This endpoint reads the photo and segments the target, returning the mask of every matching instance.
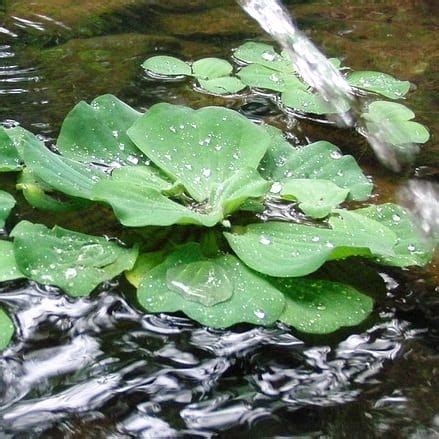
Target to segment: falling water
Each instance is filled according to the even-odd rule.
[[[365,100],[354,95],[348,83],[336,68],[297,27],[288,12],[278,0],[237,0],[241,7],[260,24],[262,28],[276,40],[290,57],[297,72],[311,87],[318,91],[333,108],[338,116],[337,122],[350,126],[355,125],[359,132],[367,138],[377,157],[381,162],[395,171],[399,171],[404,163],[412,161],[418,148],[414,145],[405,145],[404,149],[400,151],[388,144],[385,140],[396,128],[391,120],[384,119],[372,129],[368,128],[361,116],[362,110],[366,104]],[[351,107],[351,112],[346,112],[345,109]]]

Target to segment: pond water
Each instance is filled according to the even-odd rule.
[[[10,438],[249,437],[323,437],[327,438],[434,437],[439,434],[439,313],[438,260],[423,270],[382,270],[379,277],[368,274],[367,267],[345,272],[351,282],[367,283],[366,289],[378,300],[375,313],[360,327],[338,332],[328,337],[305,337],[281,325],[266,329],[242,325],[226,331],[206,329],[181,316],[142,314],[126,302],[133,291],[123,280],[103,284],[91,299],[71,300],[55,289],[21,281],[1,285],[0,302],[14,314],[19,330],[12,344],[0,357],[0,437]],[[231,0],[174,0],[166,2],[151,0],[34,0],[7,0],[0,2],[0,121],[9,126],[18,123],[48,139],[55,139],[64,116],[81,98],[89,101],[99,94],[112,93],[141,111],[160,100],[192,106],[227,105],[254,119],[263,119],[293,133],[300,140],[328,139],[355,156],[376,183],[376,202],[394,200],[397,188],[412,175],[427,181],[437,178],[439,165],[438,128],[436,124],[437,80],[435,61],[438,2],[430,1],[396,1],[376,2],[324,0],[286,2],[302,29],[330,56],[343,56],[345,64],[356,69],[385,71],[416,85],[406,101],[420,121],[429,127],[433,138],[423,147],[412,173],[396,176],[379,165],[361,137],[305,119],[285,118],[265,95],[224,98],[195,92],[189,82],[157,82],[146,77],[139,64],[147,57],[159,53],[194,59],[209,56],[229,57],[230,51],[247,39],[265,40],[266,36]],[[122,230],[109,211],[95,208],[58,217],[32,210],[21,200],[7,229],[24,217],[50,225],[57,224],[80,231],[118,236]],[[15,176],[2,174],[0,186],[14,192]],[[281,217],[288,214],[274,205],[266,215]]]

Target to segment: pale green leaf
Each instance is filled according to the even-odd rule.
[[[201,79],[198,80],[201,87],[203,89],[210,93],[221,95],[232,94],[238,93],[240,91],[245,88],[245,84],[241,82],[238,78],[230,76],[226,76],[207,80]]]
[[[5,311],[0,307],[0,350],[5,349],[9,344],[14,334],[14,326],[12,321]]]
[[[5,222],[16,203],[14,197],[10,194],[7,192],[0,190],[0,229],[4,227],[5,226]]]
[[[349,74],[347,80],[351,86],[380,94],[391,99],[399,99],[406,95],[410,88],[410,81],[400,81],[390,75],[384,73],[373,71],[357,71]]]
[[[141,253],[138,257],[135,264],[131,270],[125,271],[125,276],[130,283],[137,288],[139,287],[141,281],[151,269],[158,265],[164,261],[166,255],[164,251],[154,251],[156,252]]]
[[[19,154],[12,140],[9,135],[10,130],[0,126],[0,172],[8,172],[20,170],[22,166],[22,162]]]
[[[356,210],[356,213],[360,214],[379,222],[388,227],[397,235],[397,242],[394,248],[395,255],[388,257],[382,257],[378,260],[385,264],[402,267],[405,267],[413,265],[424,266],[432,259],[434,247],[434,243],[426,237],[416,223],[416,218],[400,206],[390,203],[379,205],[373,205],[366,208]]]
[[[113,278],[122,272],[133,268],[137,255],[137,249],[131,249],[123,248],[117,244],[104,238],[87,235],[63,229],[57,226],[50,230],[43,225],[22,221],[12,230],[11,235],[14,239],[14,251],[19,270],[29,278],[42,284],[58,286],[68,294],[75,297],[89,295],[100,283]]]
[[[375,101],[368,105],[367,111],[363,115],[366,120],[366,126],[370,132],[378,134],[382,140],[390,144],[398,146],[413,143],[424,143],[429,140],[430,135],[426,127],[419,123],[411,121],[416,116],[411,110],[403,105],[394,102],[380,101]],[[385,131],[381,128],[385,124]]]
[[[321,280],[290,278],[292,279],[273,279],[272,284],[284,294],[286,299],[286,306],[279,320],[303,332],[317,334],[325,334],[333,332],[343,327],[359,325],[373,311],[373,300],[350,286],[341,283]]]
[[[330,228],[283,222],[271,222],[248,225],[237,233],[225,233],[226,238],[232,248],[239,258],[251,268],[265,274],[278,277],[294,277],[303,276],[315,271],[330,259],[343,259],[349,256],[360,255],[368,257],[375,255],[393,256],[397,237],[390,229],[377,222],[351,211],[337,210],[338,215],[330,218],[329,222]]]
[[[20,272],[17,265],[15,258],[13,247],[13,243],[9,241],[0,240],[0,282],[3,282],[13,280],[24,277]]]
[[[205,201],[212,193],[238,170],[245,167],[256,169],[269,144],[269,138],[266,131],[235,111],[219,107],[206,107],[196,111],[185,107],[162,103],[155,105],[143,116],[137,120],[128,132],[131,138],[142,151],[158,166],[173,179],[181,183],[195,200],[199,202]]]
[[[299,201],[299,208],[306,214],[314,218],[321,218],[325,217],[336,207],[345,200],[350,190],[341,188],[328,180],[310,179],[287,179],[282,185],[280,195],[286,199],[293,199]]]
[[[234,57],[239,60],[250,64],[255,63],[269,68],[273,70],[284,72],[293,72],[293,67],[291,61],[286,57],[279,55],[272,46],[263,43],[253,42],[247,42],[235,49]]]
[[[52,188],[70,196],[82,198],[91,200],[93,187],[98,181],[107,177],[106,173],[100,170],[61,156],[52,152],[35,136],[29,132],[19,127],[11,129],[14,133],[14,142],[18,149],[26,165],[34,175]]]
[[[250,87],[262,88],[282,92],[291,89],[299,88],[304,89],[309,87],[299,79],[293,72],[287,73],[274,71],[271,69],[258,64],[251,64],[244,67],[238,72],[238,76],[244,84]]]
[[[112,95],[104,95],[95,99],[90,105],[83,101],[79,102],[69,113],[63,122],[57,142],[57,147],[63,156],[83,163],[95,163],[109,166],[132,165],[148,162],[143,154],[131,141],[125,131],[142,115]]]
[[[310,113],[320,115],[326,114],[341,113],[348,111],[349,107],[348,101],[346,101],[341,108],[335,106],[326,100],[320,95],[312,91],[299,88],[291,88],[293,89],[288,89],[282,93],[281,100],[284,105],[294,110],[304,113]]]
[[[226,255],[211,259],[204,257],[198,244],[190,243],[178,249],[167,258],[165,262],[152,269],[142,281],[137,293],[139,302],[144,309],[151,312],[173,312],[182,311],[191,318],[204,325],[219,328],[225,328],[241,322],[251,323],[261,325],[270,325],[278,319],[284,309],[285,301],[283,295],[266,281],[251,271],[232,255]],[[233,293],[230,299],[211,306],[207,306],[187,299],[179,293],[168,288],[167,279],[167,274],[169,270],[182,264],[187,264],[207,260],[221,268],[227,277]],[[191,284],[192,289],[195,284]]]
[[[144,69],[158,75],[174,76],[178,76],[183,75],[190,76],[192,73],[191,67],[185,62],[177,58],[170,56],[155,56],[146,60],[142,65]]]
[[[192,70],[193,74],[196,78],[205,80],[212,79],[229,76],[233,70],[233,66],[227,61],[222,59],[216,58],[205,58],[194,62],[192,65]]]
[[[51,187],[33,175],[29,168],[24,168],[19,177],[16,187],[18,190],[22,190],[23,195],[27,202],[33,207],[43,210],[47,210],[57,212],[65,212],[77,210],[87,206],[87,201],[83,199],[68,197],[63,194],[62,200],[55,191]]]

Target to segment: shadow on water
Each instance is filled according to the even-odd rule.
[[[437,264],[433,264],[425,271],[384,270],[374,281],[366,282],[379,303],[373,316],[359,328],[340,331],[330,337],[305,337],[281,325],[269,329],[242,325],[226,331],[208,330],[181,316],[144,315],[125,301],[134,293],[122,280],[102,285],[90,300],[70,300],[56,289],[25,282],[3,284],[0,291],[1,302],[15,313],[19,331],[12,346],[0,356],[0,437],[82,438],[175,437],[332,437],[432,437],[439,432],[439,386]],[[361,137],[307,120],[286,120],[267,97],[226,99],[193,92],[190,82],[153,82],[142,74],[139,64],[153,53],[167,53],[191,60],[205,56],[226,56],[246,38],[266,38],[232,1],[185,1],[121,0],[69,2],[65,0],[27,1],[0,2],[0,120],[7,125],[18,123],[53,140],[66,113],[80,99],[90,100],[99,94],[113,93],[141,110],[160,100],[197,107],[216,104],[238,109],[250,117],[266,120],[292,132],[300,141],[327,138],[355,156],[377,184],[375,199],[381,202],[394,199],[394,190],[406,177],[393,175],[379,167]],[[432,139],[419,155],[416,173],[429,177],[436,175],[439,163],[435,106],[434,54],[438,47],[434,35],[434,2],[388,2],[379,5],[352,0],[346,1],[286,1],[294,10],[300,26],[331,56],[346,56],[346,63],[354,68],[382,70],[413,82],[417,88],[408,96],[408,103],[432,132]],[[117,235],[120,231],[110,212],[90,209],[85,216],[71,215],[63,226],[86,231],[95,228]],[[56,221],[21,204],[8,228],[24,216],[48,223]],[[0,186],[11,190],[15,181],[13,175],[2,175]],[[351,282],[365,282],[351,276]],[[272,215],[288,215],[280,210]]]

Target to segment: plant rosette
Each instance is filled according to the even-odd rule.
[[[73,297],[88,296],[100,284],[123,273],[136,288],[138,304],[147,312],[182,312],[203,325],[222,329],[238,323],[271,325],[280,320],[302,332],[323,334],[361,323],[373,310],[373,299],[348,283],[317,279],[311,276],[327,262],[356,256],[374,263],[402,267],[427,264],[432,255],[432,248],[416,227],[408,212],[393,203],[350,210],[350,201],[368,200],[373,187],[352,156],[342,154],[336,146],[324,141],[293,148],[277,128],[254,123],[235,111],[219,107],[208,107],[197,110],[169,104],[155,104],[143,115],[111,95],[103,95],[89,104],[81,101],[66,117],[56,144],[56,152],[46,147],[38,137],[19,127],[4,130],[5,140],[0,149],[0,163],[11,163],[10,157],[16,157],[14,170],[20,173],[18,187],[34,207],[47,210],[80,209],[93,203],[109,205],[122,225],[138,231],[136,244],[131,248],[118,241],[23,221],[15,225],[8,240],[0,241],[3,246],[0,281],[9,281],[22,277],[58,287]],[[304,223],[289,221],[261,221],[248,205],[264,210],[265,201],[275,198],[308,218]],[[0,199],[0,212],[8,213],[13,207],[12,200],[6,196]],[[167,245],[160,246],[153,236],[168,236]],[[0,324],[11,325],[4,312],[0,317]],[[194,231],[181,235],[178,230]],[[3,348],[11,337],[5,337]]]

